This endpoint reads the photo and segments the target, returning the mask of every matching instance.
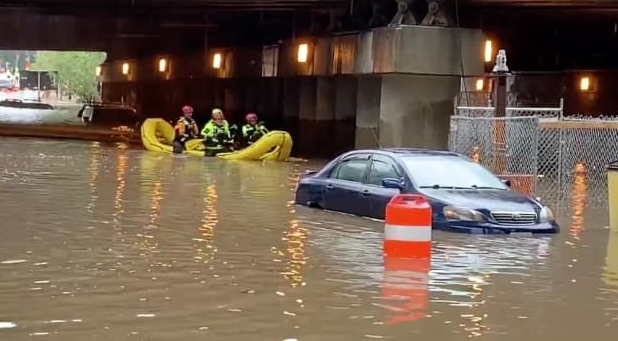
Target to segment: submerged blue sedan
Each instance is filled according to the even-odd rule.
[[[379,219],[384,219],[386,205],[393,196],[400,193],[420,194],[426,197],[433,209],[433,228],[460,232],[486,234],[499,233],[505,234],[518,233],[555,233],[560,230],[551,210],[538,201],[511,190],[508,182],[503,182],[485,168],[460,154],[449,152],[420,149],[395,148],[389,149],[351,151],[341,155],[316,172],[308,172],[300,180],[296,189],[295,204]]]

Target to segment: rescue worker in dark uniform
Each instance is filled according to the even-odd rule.
[[[182,110],[183,116],[179,118],[175,126],[175,136],[173,144],[173,152],[176,154],[180,154],[186,149],[185,146],[186,141],[197,138],[198,136],[198,127],[196,123],[192,117],[193,112],[193,108],[189,105],[183,105]]]
[[[245,118],[246,124],[242,126],[242,137],[244,145],[248,146],[252,144],[258,140],[264,135],[268,133],[268,129],[264,126],[264,122],[258,122],[258,116],[254,113],[248,113]]]
[[[201,133],[204,138],[205,156],[214,156],[219,153],[229,152],[233,150],[234,139],[233,138],[237,129],[235,125],[231,126],[229,124],[225,118],[221,109],[215,108],[212,112],[211,118],[202,129]]]

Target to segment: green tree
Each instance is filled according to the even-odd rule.
[[[95,68],[105,60],[106,56],[105,52],[86,52],[52,51],[39,51],[36,60],[33,64],[33,70],[50,71],[49,74],[55,85],[61,89],[65,89],[70,93],[75,95],[77,99],[83,102],[91,102],[97,97],[97,85],[95,72]]]

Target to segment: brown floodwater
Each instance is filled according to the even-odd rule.
[[[532,340],[614,340],[618,331],[618,232],[609,233],[606,210],[586,208],[585,179],[576,181],[571,211],[563,221],[563,232],[557,236],[531,237],[478,236],[435,232],[431,270],[418,262],[404,262],[400,268],[385,267],[381,252],[381,222],[292,206],[295,181],[302,172],[320,164],[239,162],[174,157],[99,143],[2,138],[0,146],[0,340],[273,340],[326,341],[375,339],[448,341],[469,339],[511,341]]]

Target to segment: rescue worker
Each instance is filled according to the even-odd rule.
[[[268,129],[265,127],[263,122],[258,122],[258,118],[256,114],[251,112],[247,114],[245,118],[246,124],[242,126],[242,135],[243,141],[247,146],[252,144],[258,140],[264,135],[268,133]]]
[[[198,127],[196,123],[192,117],[193,112],[193,108],[189,105],[184,105],[181,110],[182,110],[183,116],[179,118],[175,126],[175,135],[173,145],[173,152],[176,154],[180,154],[186,149],[185,146],[186,141],[190,140],[198,137]]]
[[[204,138],[205,156],[214,156],[219,153],[229,152],[233,150],[233,145],[234,141],[233,137],[236,129],[236,125],[230,126],[226,119],[221,109],[215,108],[212,112],[211,118],[202,129],[201,133]]]

